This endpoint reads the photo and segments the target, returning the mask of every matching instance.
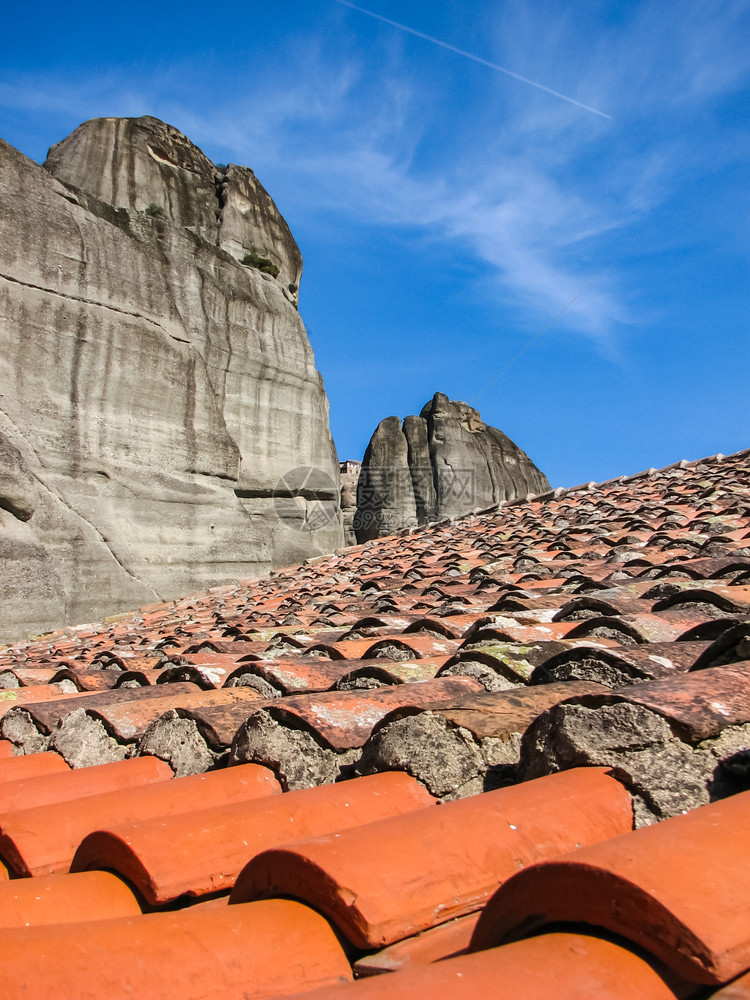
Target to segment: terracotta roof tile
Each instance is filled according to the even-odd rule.
[[[676,993],[647,961],[617,944],[592,936],[573,933],[553,933],[476,954],[454,958],[387,976],[377,976],[349,986],[319,989],[303,995],[306,1000],[414,1000],[418,998],[450,998],[454,1000],[474,1000],[488,995],[496,1000],[550,1000],[632,1000],[675,1000]]]
[[[63,997],[106,997],[110,1000],[130,1000],[133,996],[183,1000],[187,996],[225,1000],[244,1000],[254,996],[266,998],[286,996],[294,990],[337,986],[352,980],[350,966],[328,923],[321,916],[293,901],[275,900],[251,904],[108,919],[78,924],[61,924],[4,930],[0,972],[6,997],[59,995]]]
[[[24,875],[48,874],[67,871],[81,841],[96,830],[138,821],[157,820],[194,812],[198,805],[205,810],[254,800],[280,793],[279,785],[268,770],[254,765],[246,765],[220,771],[135,786],[128,789],[109,790],[103,781],[94,793],[85,798],[64,799],[64,790],[58,799],[44,806],[33,807],[33,797],[23,799],[23,809],[4,811],[0,819],[0,855],[10,862],[15,872]],[[92,779],[96,777],[97,767],[87,772]],[[165,768],[153,758],[143,758]]]
[[[101,709],[134,701],[136,697],[130,689],[99,692],[88,692],[60,698],[54,701],[32,703],[24,707],[13,707],[3,715],[0,721],[0,731],[3,737],[11,742],[23,753],[32,753],[47,749],[52,733],[62,719],[69,713],[91,706]],[[190,695],[199,690],[193,684],[181,686],[179,690],[165,686],[142,688],[137,695],[138,711],[145,713],[149,702]]]
[[[123,689],[122,694],[128,696],[128,700],[103,705],[92,699],[61,718],[49,736],[48,746],[63,755],[72,767],[85,767],[97,761],[123,759],[129,756],[153,722],[174,709],[238,708],[247,715],[261,699],[258,693],[248,688],[202,691],[194,685],[166,685],[159,698],[142,698],[132,689]]]
[[[306,657],[289,657],[285,656],[274,660],[257,660],[240,663],[226,682],[226,686],[253,686],[266,698],[272,698],[299,693],[328,691],[335,688],[340,679],[362,664],[360,660],[332,660],[324,658]]]
[[[433,680],[445,661],[445,656],[439,656],[410,661],[367,660],[359,661],[357,665],[335,683],[334,690],[344,691],[348,690],[369,689],[385,686],[409,683],[416,683]],[[467,676],[456,672],[455,676]]]
[[[479,685],[471,678],[448,678],[386,687],[365,691],[347,691],[295,696],[261,706],[239,726],[231,748],[230,762],[258,762],[272,768],[285,788],[297,788],[334,781],[350,772],[374,727],[390,710],[405,705],[452,705],[464,695],[479,690]]]
[[[172,778],[172,770],[161,761],[154,758],[138,758],[130,760],[99,765],[77,771],[67,768],[49,773],[9,780],[2,783],[2,812],[0,822],[15,810],[48,805],[57,802],[67,802],[84,798],[105,791],[129,789],[156,782],[161,783]]]
[[[750,793],[743,793],[648,828],[585,848],[557,860],[541,862],[509,880],[486,906],[471,943],[475,950],[494,946],[522,929],[524,935],[561,920],[605,929],[648,951],[689,982],[720,985],[750,968],[750,943],[747,908],[738,901],[750,898],[750,869],[745,865],[727,864],[727,859],[743,854],[750,822]]]
[[[304,845],[275,805],[301,794],[326,797],[353,794],[360,770],[398,769],[366,780],[410,782],[412,817],[376,820],[377,829],[425,828],[414,854],[394,851],[398,838],[326,862],[331,843],[351,843],[366,835],[352,828],[351,807],[338,806],[324,827],[306,830],[329,844],[315,846],[315,871],[359,895],[348,909],[375,913],[368,900],[377,894],[381,925],[402,918],[404,938],[375,955],[350,954],[361,974],[423,963],[421,969],[333,990],[342,998],[375,992],[492,995],[581,995],[610,996],[673,995],[628,947],[591,938],[552,935],[430,965],[466,944],[466,925],[451,924],[414,935],[420,921],[407,917],[423,865],[455,805],[475,815],[478,836],[497,796],[533,790],[516,782],[551,772],[550,781],[570,781],[575,767],[605,768],[631,793],[636,826],[644,826],[716,799],[730,802],[747,788],[750,753],[750,486],[750,451],[520,500],[322,557],[271,575],[51,633],[0,651],[0,710],[0,780],[8,790],[53,778],[2,779],[2,763],[33,769],[34,756],[6,756],[54,747],[91,773],[91,794],[67,804],[60,784],[47,804],[32,809],[24,792],[2,816],[8,849],[37,870],[65,869],[82,838],[149,879],[153,867],[158,904],[182,908],[197,897],[210,902],[178,910],[188,921],[227,915],[226,897],[235,874],[261,850],[306,858]],[[231,786],[246,767],[221,768],[243,758],[264,761],[286,787],[339,783],[269,798],[260,811],[276,818],[249,851],[243,810],[259,810],[259,802],[232,802]],[[102,761],[133,755],[192,778],[100,794],[94,791]],[[175,928],[171,959],[159,958],[186,996],[183,924],[151,923],[151,916],[135,916],[136,927]],[[455,835],[443,850],[457,886],[471,884],[471,837]],[[72,924],[75,940],[102,940],[103,963],[112,944],[90,923]],[[706,915],[722,910],[712,884],[700,896]],[[415,775],[450,805],[423,809],[433,799],[403,772]],[[310,987],[302,972],[284,979],[283,993]],[[129,925],[126,932],[145,956],[152,945]],[[566,837],[580,818],[571,808],[558,827]],[[372,820],[365,794],[356,823]],[[675,879],[690,868],[676,850]],[[84,974],[75,957],[62,976]],[[722,857],[721,826],[709,833]],[[215,984],[222,1000],[238,987]],[[275,787],[271,771],[263,768],[264,788]],[[432,866],[429,877],[447,874],[447,866]],[[237,966],[237,948],[220,953]],[[670,983],[681,996],[689,989],[673,978]],[[43,961],[33,989],[42,989]],[[534,835],[528,849],[544,846]]]
[[[82,692],[93,692],[109,690],[117,686],[123,672],[119,670],[89,670],[77,668],[63,667],[56,672],[50,682],[56,684],[66,693]]]
[[[4,690],[0,694],[0,718],[18,706],[42,704],[42,705],[59,700],[69,702],[71,693],[62,689],[53,683],[30,686],[26,686]]]
[[[582,769],[447,804],[436,810],[423,810],[303,841],[260,854],[242,870],[230,897],[230,903],[277,896],[295,896],[326,915],[353,946],[363,949],[380,948],[479,908],[500,883],[529,863],[624,833],[632,828],[632,811],[629,794],[602,770]]]
[[[418,779],[437,797],[448,798],[472,794],[513,781],[519,757],[522,736],[535,719],[549,710],[551,706],[574,696],[606,690],[588,682],[569,682],[493,693],[467,693],[446,706],[433,703],[420,706],[407,703],[389,713],[376,727],[364,747],[357,769],[362,773],[403,769]]]
[[[435,802],[415,780],[403,774],[383,774],[328,786],[292,792],[259,802],[251,801],[118,826],[91,834],[82,841],[71,866],[73,872],[101,867],[124,875],[150,905],[163,905],[183,895],[202,896],[231,888],[244,865],[257,853],[305,836],[315,836],[429,806]]]
[[[7,751],[0,756],[0,783],[3,784],[50,774],[65,773],[70,770],[69,766],[61,756],[53,752],[46,752],[20,757],[12,757],[12,744],[6,743]]]
[[[712,645],[708,642],[673,642],[600,648],[581,644],[552,656],[536,666],[529,679],[531,685],[567,680],[590,680],[613,688],[666,677],[692,669],[699,659]]]
[[[3,930],[51,924],[77,924],[91,919],[93,914],[100,920],[139,915],[141,909],[132,891],[115,875],[101,870],[76,874],[53,875],[31,879],[16,879],[0,884],[0,926]]]

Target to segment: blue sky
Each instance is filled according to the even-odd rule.
[[[750,446],[749,236],[750,232],[750,2],[688,0],[684,3],[533,0],[366,0],[362,7],[565,96],[556,95],[333,0],[207,5],[184,0],[179,6],[136,0],[126,6],[85,3],[14,5],[4,13],[0,68],[0,135],[35,159],[88,117],[151,114],[177,125],[215,161],[252,166],[288,221],[306,259],[299,304],[330,399],[332,432],[341,458],[360,458],[377,422],[387,415],[415,413],[436,390],[470,402],[525,449],[555,485],[571,485]],[[583,292],[513,364],[507,366],[579,293]]]

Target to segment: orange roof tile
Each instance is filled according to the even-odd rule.
[[[14,871],[19,874],[35,875],[68,871],[75,852],[84,838],[95,831],[122,824],[163,819],[195,811],[199,804],[205,811],[236,803],[243,803],[280,793],[281,789],[269,771],[256,765],[243,765],[234,768],[123,789],[109,790],[102,784],[99,791],[84,798],[64,799],[62,793],[58,800],[44,806],[33,807],[31,796],[24,800],[24,808],[5,811],[0,816],[0,854],[11,860]],[[141,758],[159,765],[167,767],[155,758]],[[91,774],[98,769],[92,768],[85,773]]]
[[[743,864],[728,864],[726,859],[742,857],[750,824],[750,793],[742,793],[662,823],[576,851],[561,859],[538,863],[507,882],[488,903],[477,926],[471,947],[479,950],[496,945],[516,933],[528,934],[559,921],[582,923],[611,932],[656,956],[677,974],[692,983],[722,984],[750,968],[750,919],[743,901],[750,898],[750,868]]]
[[[632,809],[628,792],[614,779],[598,769],[581,769],[446,804],[437,810],[422,810],[287,845],[258,855],[240,873],[229,903],[265,898],[294,896],[328,917],[351,944],[360,949],[380,948],[479,908],[501,882],[529,863],[626,832],[632,828]]]
[[[122,892],[116,877],[91,870],[84,878],[103,890],[89,905],[96,920],[80,920],[73,881],[53,883],[68,926],[8,929],[7,964],[20,952],[37,962],[4,974],[4,990],[46,991],[54,968],[58,993],[112,995],[112,984],[140,995],[179,989],[180,996],[295,993],[327,981],[323,995],[396,994],[606,997],[687,995],[680,975],[658,975],[627,942],[609,943],[596,936],[547,934],[483,952],[437,962],[466,945],[468,917],[416,934],[417,929],[482,901],[470,888],[481,883],[480,844],[494,839],[487,870],[503,863],[494,804],[578,780],[605,780],[625,802],[631,792],[635,825],[652,824],[713,799],[725,811],[711,828],[657,826],[572,852],[581,891],[562,900],[558,920],[578,920],[595,893],[581,871],[590,852],[624,843],[627,852],[600,869],[625,893],[652,892],[644,907],[619,912],[657,948],[671,927],[697,947],[690,953],[715,984],[750,971],[741,940],[741,907],[724,919],[727,885],[741,895],[741,864],[708,879],[710,855],[739,857],[750,826],[740,809],[750,757],[750,451],[512,502],[338,552],[283,571],[57,632],[0,650],[0,784],[12,808],[0,814],[3,843],[16,874],[66,869],[77,849],[79,865],[120,868],[147,905],[170,906],[176,913],[112,917],[104,883]],[[352,975],[340,944],[322,916],[289,900],[226,905],[233,880],[245,864],[269,890],[304,893],[370,953],[345,946],[359,974],[401,970],[351,986],[333,984]],[[588,808],[559,810],[555,797],[516,855],[526,863],[546,851],[542,820],[555,820],[560,850],[586,820]],[[101,792],[106,760],[158,770],[159,783]],[[636,855],[642,834],[669,836],[669,864],[658,865],[657,853],[624,874],[616,865]],[[19,894],[43,876],[18,884],[0,864],[2,885]],[[509,879],[497,896],[548,863],[542,862]],[[28,777],[47,759],[59,770],[51,776]],[[256,917],[273,913],[273,945]],[[317,977],[308,947],[321,941]],[[371,949],[396,935],[407,935],[376,954]],[[440,807],[410,774],[448,803]],[[433,865],[429,848],[439,844],[442,864]],[[288,871],[270,865],[273,858],[290,860]],[[358,791],[389,787],[388,796]],[[210,952],[193,944],[203,934]]]
[[[480,997],[491,997],[495,1000],[551,1000],[633,1000],[674,1000],[678,995],[646,960],[618,944],[592,936],[573,933],[552,933],[480,953],[453,958],[386,976],[377,976],[349,986],[323,988],[304,994],[305,1000],[420,1000],[430,998],[449,998],[453,1000],[476,1000]]]
[[[124,876],[151,905],[163,905],[183,895],[201,896],[231,888],[244,865],[258,852],[303,836],[313,836],[434,805],[434,801],[415,780],[403,774],[383,774],[339,784],[288,793],[261,801],[248,801],[119,826],[93,833],[83,840],[72,862],[72,872],[102,867]]]
[[[129,1000],[133,997],[158,997],[162,1000],[185,1000],[186,996],[214,1000],[243,1000],[286,996],[294,990],[339,986],[352,980],[350,965],[325,919],[295,901],[274,900],[251,904],[114,918],[74,924],[69,923],[4,929],[0,969],[4,994],[9,997],[57,995],[71,997]]]
[[[30,879],[16,879],[0,884],[0,926],[4,929],[29,927],[52,924],[76,924],[90,920],[93,914],[100,920],[140,915],[141,909],[133,893],[122,880],[109,872],[94,871],[77,874],[52,875]]]

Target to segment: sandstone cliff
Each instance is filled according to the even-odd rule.
[[[408,416],[402,423],[397,416],[388,417],[379,424],[367,448],[359,480],[354,528],[359,543],[432,521],[459,515],[506,500],[544,492],[550,488],[549,482],[527,455],[501,431],[482,422],[478,412],[462,402],[451,401],[444,394],[436,393],[417,416]]]
[[[152,118],[92,120],[52,149],[43,169],[0,140],[0,594],[3,638],[75,621],[91,620],[154,600],[171,598],[299,560],[341,545],[337,460],[329,429],[327,400],[297,304],[302,257],[282,217],[249,168],[218,169],[179,131]],[[281,479],[283,498],[273,495]]]

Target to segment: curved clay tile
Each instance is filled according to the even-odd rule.
[[[401,634],[406,635],[425,633],[430,634],[437,638],[444,638],[455,640],[460,638],[464,630],[474,623],[474,617],[468,616],[459,616],[446,620],[427,617],[420,617],[407,626]]]
[[[39,666],[25,667],[14,664],[12,669],[6,669],[0,672],[0,688],[4,690],[22,687],[48,684],[60,669],[70,666],[67,662],[51,668]]]
[[[121,655],[109,650],[105,650],[96,654],[91,660],[90,665],[90,670],[122,670],[126,669],[126,659]]]
[[[106,791],[122,790],[152,783],[170,780],[173,776],[171,769],[163,762],[154,758],[137,758],[78,770],[66,769],[33,777],[16,779],[2,784],[2,808],[0,812],[0,820],[14,810],[38,807],[56,802],[77,800]]]
[[[479,683],[469,678],[447,678],[395,685],[362,691],[335,691],[285,698],[259,708],[238,726],[232,745],[229,762],[256,762],[272,768],[285,788],[302,788],[334,781],[351,769],[374,726],[391,710],[406,705],[437,704],[450,707],[468,694],[480,691]]]
[[[483,625],[474,633],[468,635],[458,650],[471,649],[491,648],[498,644],[502,646],[508,643],[531,645],[541,642],[558,641],[571,637],[579,626],[577,622],[542,623],[524,624],[515,617],[494,616],[493,624]]]
[[[671,643],[653,643],[605,648],[582,645],[555,655],[536,668],[529,679],[531,685],[570,680],[588,680],[614,688],[656,679],[692,669],[697,659],[709,646],[706,642],[675,642]]]
[[[696,670],[723,665],[739,661],[750,660],[750,622],[734,625],[722,633],[719,637],[712,641],[708,647],[698,658],[691,669]]]
[[[120,826],[93,833],[80,844],[70,870],[104,868],[125,876],[151,905],[162,905],[182,895],[202,896],[231,887],[243,866],[259,852],[308,836],[316,836],[430,806],[435,800],[413,779],[401,773],[390,773],[274,796],[261,802],[251,801]]]
[[[641,705],[663,716],[692,742],[696,743],[716,736],[729,726],[739,726],[750,722],[750,661],[713,668],[705,671],[682,673],[663,679],[636,685],[619,693],[613,692],[602,699],[602,703],[613,699]]]
[[[650,606],[637,599],[630,598],[607,599],[599,596],[579,596],[565,603],[554,616],[553,621],[584,621],[592,618],[618,616],[623,614],[636,613],[650,610]]]
[[[574,933],[552,933],[484,952],[449,959],[415,969],[408,969],[393,976],[374,976],[351,985],[317,990],[304,995],[304,1000],[416,1000],[421,997],[442,1000],[476,1000],[485,996],[497,1000],[620,1000],[675,1000],[676,994],[644,959],[617,944],[591,936]]]
[[[282,697],[286,693],[273,675],[274,661],[251,661],[242,664],[229,674],[224,683],[224,688],[249,687],[257,691],[260,696],[265,699],[270,699]]]
[[[180,685],[178,689],[161,686],[142,689],[136,695],[128,689],[99,692],[84,692],[50,701],[12,708],[0,719],[0,731],[3,737],[10,740],[26,754],[46,750],[51,732],[66,715],[85,706],[100,709],[133,701],[137,697],[140,712],[145,713],[150,702],[179,695],[189,695],[199,690],[194,685]]]
[[[355,948],[378,949],[480,908],[500,884],[524,866],[629,831],[633,827],[630,794],[602,769],[579,769],[444,805],[303,841],[259,855],[242,870],[230,897],[230,903],[277,896],[297,898],[327,916]]]
[[[531,592],[508,590],[488,609],[488,613],[512,615],[516,612],[534,611],[536,609],[546,610],[563,607],[570,602],[569,594],[535,594]]]
[[[358,647],[362,640],[348,640],[341,643],[334,645],[323,643],[313,643],[305,648],[306,656],[326,658],[334,660],[347,659],[344,649],[339,647],[351,646],[352,658],[357,658],[360,651]]]
[[[673,624],[653,613],[644,612],[613,617],[604,616],[592,618],[579,623],[568,633],[567,638],[574,639],[593,637],[603,637],[613,639],[620,644],[673,641],[683,632],[686,626]]]
[[[157,684],[169,684],[189,682],[195,685],[203,691],[212,690],[222,687],[230,671],[224,667],[205,665],[201,666],[190,664],[174,664],[165,666],[159,672],[156,680]],[[232,668],[236,661],[232,660]]]
[[[485,650],[464,650],[451,657],[437,673],[435,677],[461,676],[474,678],[488,691],[493,692],[511,689],[525,684],[527,679],[508,664],[508,660],[523,671],[524,665],[519,646],[515,644],[507,644],[507,648],[517,653],[519,659],[513,660],[512,655],[500,657],[498,647],[494,647],[492,652]]]
[[[434,679],[444,660],[443,656],[410,661],[399,661],[391,662],[381,659],[359,661],[358,666],[345,674],[334,685],[334,690],[342,691],[364,689],[372,689],[385,686],[428,681]],[[350,664],[354,661],[345,661]]]
[[[156,683],[158,676],[163,672],[159,669],[154,670],[128,670],[120,673],[115,684],[115,689],[145,687]]]
[[[54,702],[58,700],[69,700],[71,693],[78,694],[75,686],[73,692],[67,690],[64,684],[51,683],[13,688],[0,691],[0,718],[16,706],[21,707],[28,705],[43,704]]]
[[[750,898],[750,867],[726,862],[744,855],[750,823],[750,793],[746,792],[624,836],[573,852],[560,860],[539,863],[509,880],[487,904],[472,939],[472,949],[490,948],[512,936],[528,935],[549,924],[574,921],[611,932],[654,955],[685,980],[695,983],[722,984],[750,969],[750,938],[747,909],[740,901]]]
[[[737,768],[742,769],[737,753],[744,745],[738,728],[750,723],[750,663],[740,663],[692,672],[682,672],[661,679],[566,700],[550,708],[529,727],[523,739],[519,772],[525,780],[569,767],[586,765],[613,766],[634,794],[638,826],[671,816],[738,791]]]
[[[140,915],[141,909],[133,893],[120,878],[108,872],[94,871],[75,874],[53,875],[31,879],[17,879],[0,884],[0,928],[27,927],[49,924],[72,924],[94,919],[108,919]]]
[[[527,643],[492,641],[473,649],[468,648],[460,651],[446,664],[441,673],[454,673],[450,668],[453,663],[460,663],[463,659],[479,657],[480,661],[492,666],[512,683],[527,683],[536,668],[557,654],[582,644],[582,641],[554,640],[541,640]]]
[[[6,744],[10,749],[10,753],[0,755],[0,783],[10,782],[70,771],[69,766],[60,755],[52,752],[47,752],[18,757],[12,756],[12,744]]]
[[[93,831],[122,824],[161,818],[193,812],[198,804],[204,809],[219,808],[233,803],[254,800],[281,793],[281,789],[269,770],[252,764],[116,791],[105,791],[72,801],[59,801],[37,808],[27,807],[0,815],[0,853],[11,859],[14,870],[19,874],[36,875],[67,871],[80,842]]]
[[[118,679],[123,675],[121,670],[90,670],[77,668],[65,667],[57,671],[50,683],[60,685],[61,689],[72,693],[79,692],[90,692],[110,690],[117,686]]]
[[[166,712],[176,709],[184,710],[224,706],[245,706],[248,714],[261,699],[260,695],[251,689],[214,690],[202,691],[193,684],[179,684],[163,686],[164,696],[157,698],[143,698],[155,688],[139,688],[122,692],[129,699],[119,703],[99,705],[95,699],[91,699],[78,710],[65,715],[51,733],[48,746],[62,754],[72,767],[85,767],[97,761],[112,761],[130,756],[132,745],[142,738],[151,724]]]
[[[517,688],[510,691],[467,693],[447,705],[407,702],[384,717],[366,743],[357,767],[361,774],[403,769],[423,783],[437,797],[453,798],[476,794],[493,781],[507,783],[507,778],[514,778],[523,734],[532,723],[552,706],[576,695],[593,694],[607,690],[587,682],[568,682],[530,688]]]
[[[250,687],[237,687],[204,693],[204,700],[192,708],[182,707],[165,712],[153,721],[145,731],[138,744],[137,753],[157,756],[168,763],[176,775],[181,777],[207,771],[224,758],[239,728],[257,709],[270,703],[261,698],[259,692]]]
[[[337,681],[361,661],[341,660],[303,656],[289,657],[285,656],[271,660],[258,660],[240,664],[227,679],[225,686],[229,687],[246,685],[255,686],[264,697],[274,697],[298,693],[327,691],[334,687]]]
[[[677,637],[676,641],[682,642],[687,641],[705,641],[712,642],[718,639],[725,633],[744,623],[740,617],[724,617],[705,621],[688,629]]]
[[[750,614],[750,587],[728,586],[723,584],[706,581],[702,587],[683,590],[666,597],[655,603],[652,610],[656,612],[672,609],[689,608],[706,605],[711,606],[728,615]]]
[[[352,980],[351,969],[341,947],[326,920],[300,904],[282,899],[231,907],[204,908],[78,923],[3,930],[3,939],[10,950],[0,955],[0,971],[5,996],[105,997],[109,1000],[156,997],[162,1000],[183,1000],[187,997],[200,997],[206,1000],[244,1000],[287,996],[290,992],[326,987],[338,987]]]

